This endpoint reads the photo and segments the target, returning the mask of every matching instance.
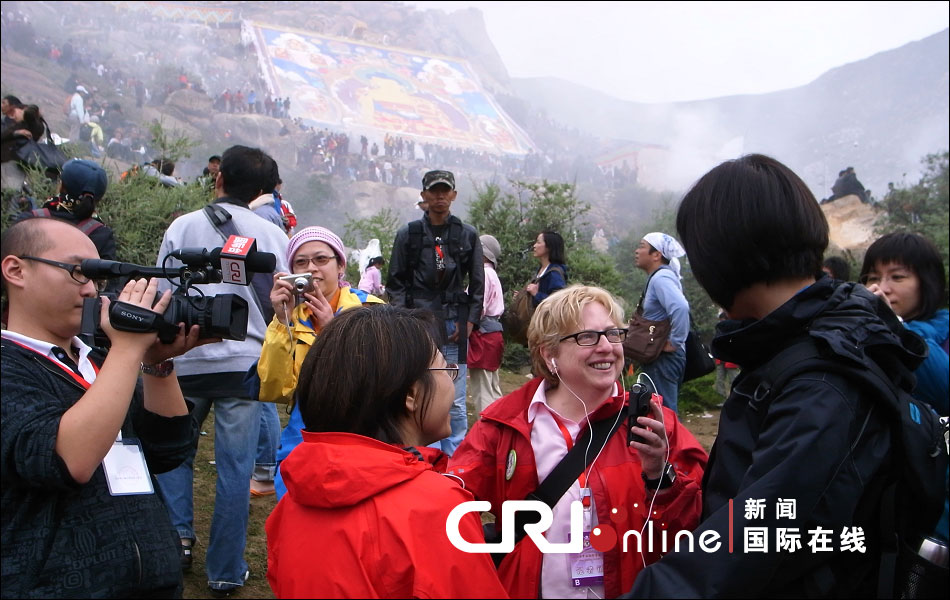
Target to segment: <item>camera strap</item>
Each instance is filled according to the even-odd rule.
[[[226,242],[231,235],[241,235],[234,224],[230,213],[218,203],[207,204],[202,210],[213,227],[222,238]],[[251,286],[254,292],[254,299],[260,313],[264,319],[265,327],[274,318],[274,312],[269,299],[272,283],[268,277],[265,281],[265,275],[260,273],[254,273],[251,279]]]

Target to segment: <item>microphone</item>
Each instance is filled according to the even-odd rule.
[[[273,253],[256,251],[256,242],[254,238],[243,238],[239,236],[231,236],[226,247],[230,246],[230,241],[234,238],[248,240],[242,244],[248,248],[243,254],[235,254],[244,264],[247,271],[255,273],[272,273],[276,267],[276,257]],[[188,247],[174,250],[169,255],[188,265],[199,264],[209,264],[216,268],[222,268],[221,259],[225,249],[221,247],[210,250],[203,248]]]
[[[81,271],[84,276],[91,279],[104,279],[121,277],[126,276],[134,278],[149,277],[161,277],[165,276],[165,271],[159,267],[147,267],[134,264],[110,260],[92,259],[83,259],[80,264]]]
[[[256,239],[237,235],[231,235],[223,247],[212,251],[212,257],[216,252],[222,274],[223,282],[241,285],[250,285],[254,273],[272,273],[276,265],[276,257],[273,253],[260,252],[256,250]]]

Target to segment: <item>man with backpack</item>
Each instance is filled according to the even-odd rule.
[[[696,277],[715,303],[725,308],[729,320],[721,321],[711,347],[715,356],[743,367],[723,408],[717,437],[703,481],[703,519],[691,537],[708,540],[704,547],[681,548],[639,573],[630,597],[899,597],[904,588],[907,565],[897,560],[900,543],[913,556],[923,536],[931,532],[942,508],[947,464],[946,443],[936,415],[910,397],[914,369],[925,351],[921,340],[903,328],[888,307],[861,285],[819,276],[829,227],[812,193],[798,176],[776,160],[758,154],[721,164],[701,178],[685,196],[678,211],[677,227]]]
[[[398,231],[394,242],[387,285],[392,305],[431,310],[446,323],[447,342],[442,348],[446,362],[459,364],[460,372],[455,384],[456,397],[451,413],[452,436],[441,441],[441,449],[450,456],[467,433],[466,384],[467,341],[475,324],[480,321],[483,302],[484,278],[482,250],[478,232],[450,213],[451,205],[457,196],[454,174],[444,170],[433,170],[423,175],[421,196],[428,208],[423,218],[409,223]]]

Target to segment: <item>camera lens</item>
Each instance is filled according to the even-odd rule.
[[[297,292],[302,293],[308,286],[309,282],[307,278],[299,277],[294,280],[294,286]]]

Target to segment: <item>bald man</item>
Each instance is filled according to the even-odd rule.
[[[108,355],[79,340],[83,301],[97,296],[103,284],[82,275],[80,261],[99,258],[95,245],[79,228],[58,219],[32,218],[12,225],[0,240],[2,283],[9,300],[8,328],[2,331],[0,358],[2,365],[2,534],[2,597],[104,597],[181,596],[182,586],[178,538],[155,491],[152,475],[177,466],[195,442],[196,430],[176,379],[171,359],[197,344],[198,326],[185,335],[183,323],[174,344],[158,343],[155,333],[119,332],[110,325],[108,299],[102,298],[101,324],[112,345]],[[129,281],[117,300],[142,308],[151,308],[157,293],[157,281]],[[171,295],[165,292],[152,310],[162,313]]]

